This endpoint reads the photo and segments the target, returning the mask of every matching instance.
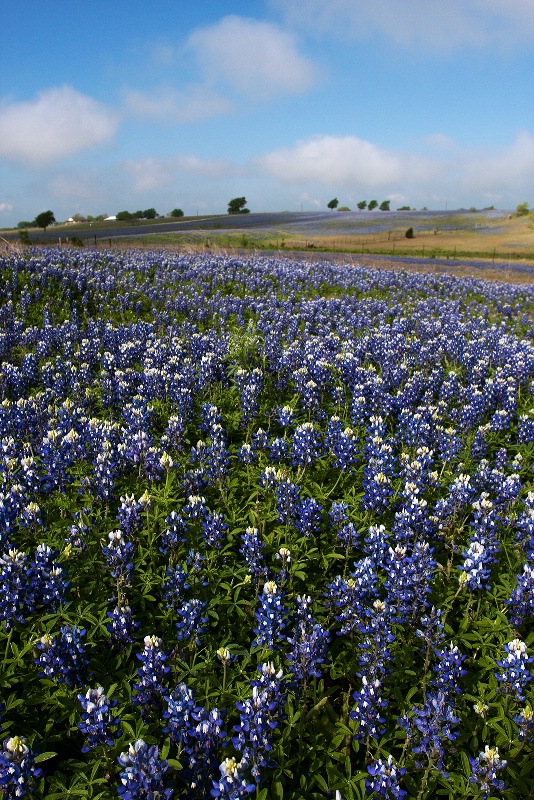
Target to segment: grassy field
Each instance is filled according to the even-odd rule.
[[[384,225],[389,220],[384,216],[375,214],[374,227],[369,219],[345,221],[340,213],[329,224],[318,225],[316,229],[290,222],[282,229],[262,228],[222,230],[206,225],[206,229],[179,233],[146,235],[146,245],[199,245],[231,249],[242,249],[339,252],[360,254],[409,255],[416,257],[455,258],[488,258],[497,261],[523,260],[528,263],[534,263],[534,220],[530,217],[511,217],[489,218],[482,213],[453,214],[436,218],[433,226],[431,214],[418,226],[417,216],[406,212],[406,216],[401,218],[396,213],[385,231]],[[414,230],[414,239],[406,238],[405,232],[411,226]]]

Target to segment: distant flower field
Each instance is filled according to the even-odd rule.
[[[534,659],[534,288],[466,278],[380,271],[349,265],[266,258],[36,249],[0,257],[0,789],[3,798],[198,798],[299,800],[385,798],[528,798],[532,791],[534,727],[532,674]]]

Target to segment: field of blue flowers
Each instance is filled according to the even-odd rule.
[[[0,256],[0,793],[7,798],[198,798],[298,800],[385,798],[529,798],[533,787],[534,537],[534,287],[271,258],[46,250]]]

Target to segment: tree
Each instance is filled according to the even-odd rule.
[[[529,213],[528,202],[526,202],[519,204],[516,208],[516,212],[518,216],[524,216],[528,214]]]
[[[174,218],[183,217],[184,213],[182,209],[176,208],[170,212],[169,216]]]
[[[409,211],[411,210],[410,206],[405,205],[403,206],[398,208],[397,210],[400,211]]]
[[[30,221],[19,221],[17,224],[17,228],[21,229],[25,229],[30,228],[34,226],[34,222]]]
[[[41,228],[45,231],[48,226],[56,222],[55,217],[53,211],[48,210],[37,215],[34,222],[37,227]]]
[[[328,202],[327,206],[329,209],[334,210],[338,205],[338,200],[339,199],[335,198]]]
[[[245,197],[239,197],[231,200],[228,204],[228,214],[234,214],[249,213],[249,209],[245,208],[247,201]]]
[[[157,212],[155,208],[148,208],[150,209],[146,209],[143,213],[143,217],[146,219],[156,219],[158,215],[157,216]]]
[[[21,244],[26,245],[31,245],[31,241],[29,235],[28,230],[24,229],[20,229],[19,232],[19,239]]]
[[[337,208],[338,213],[339,212],[346,212],[351,211],[350,207],[346,206],[341,206]]]
[[[413,239],[414,237],[414,232],[413,227],[410,226],[406,231],[405,233],[405,237],[409,239]]]
[[[363,210],[367,207],[367,201],[363,200],[357,204],[358,209]]]
[[[379,207],[379,210],[384,211],[390,211],[390,200],[386,200],[382,202]]]
[[[116,216],[117,220],[124,221],[131,220],[133,217],[132,213],[126,210],[124,211],[117,212]]]
[[[374,200],[370,200],[368,204],[368,210],[372,211],[374,209],[378,206],[378,201]]]

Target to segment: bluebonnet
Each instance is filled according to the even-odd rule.
[[[257,461],[257,455],[255,451],[253,446],[249,443],[245,443],[237,450],[237,457],[239,461],[246,465],[254,465]]]
[[[129,496],[125,495],[120,498],[121,504],[118,510],[117,517],[121,529],[126,536],[131,536],[141,525],[141,518],[140,514],[143,509],[143,505],[139,502],[135,500],[134,495]]]
[[[121,735],[121,731],[111,730],[120,724],[119,718],[113,716],[112,709],[117,706],[119,700],[109,700],[105,694],[102,686],[95,689],[88,689],[85,694],[78,694],[78,699],[82,707],[82,722],[78,724],[78,727],[87,740],[87,744],[82,749],[83,754],[100,745],[106,745],[111,747],[114,743],[114,739]]]
[[[253,646],[263,646],[269,649],[274,649],[276,643],[280,638],[282,631],[286,625],[285,618],[286,610],[282,602],[283,594],[278,588],[277,584],[273,581],[268,581],[264,584],[263,591],[258,598],[259,606],[256,612],[257,627],[252,628],[257,638],[253,641]]]
[[[275,463],[279,463],[286,459],[288,455],[289,451],[289,446],[287,442],[283,439],[279,437],[275,437],[269,445],[269,452],[270,460]]]
[[[180,748],[184,758],[184,768],[181,772],[181,777],[187,782],[195,797],[207,797],[211,786],[210,778],[216,765],[216,754],[218,746],[226,742],[226,734],[222,727],[222,714],[216,708],[209,712],[201,706],[196,704],[194,691],[189,689],[185,683],[181,682],[165,698],[166,708],[163,712],[163,717],[166,722],[163,732],[168,733],[172,742]]]
[[[115,530],[108,534],[109,544],[102,547],[102,551],[103,555],[106,560],[106,566],[110,571],[112,576],[125,586],[129,586],[130,576],[134,566],[134,547],[131,541],[125,539],[123,532],[119,530]]]
[[[254,783],[248,783],[245,777],[249,767],[247,760],[243,757],[238,763],[234,757],[227,757],[220,765],[220,777],[218,781],[213,781],[213,787],[211,791],[211,796],[215,798],[222,798],[225,800],[236,800],[254,792],[256,787]]]
[[[76,626],[61,626],[59,638],[46,633],[35,645],[40,652],[39,657],[33,660],[41,668],[40,677],[45,677],[55,680],[59,683],[64,683],[71,688],[83,685],[87,678],[88,662],[86,650],[83,640],[87,630]]]
[[[40,778],[42,770],[35,766],[34,756],[26,744],[24,737],[15,736],[8,739],[3,740],[0,752],[0,790],[2,791],[4,800],[13,800],[24,796],[28,791],[32,792],[34,781]]]
[[[4,622],[6,630],[10,630],[16,622],[24,624],[25,620],[24,615],[28,597],[27,555],[23,552],[11,549],[0,556],[0,581],[3,589],[0,601],[0,620]]]
[[[188,498],[188,503],[182,508],[187,517],[191,520],[206,517],[207,510],[205,505],[206,501],[204,497],[197,495],[190,495]]]
[[[34,559],[31,563],[28,573],[29,583],[28,591],[31,605],[41,605],[54,612],[64,600],[69,586],[64,569],[58,565],[56,560],[60,551],[54,551],[47,545],[43,543],[37,547]]]
[[[294,414],[294,409],[287,405],[286,406],[277,408],[277,420],[282,427],[287,427],[291,425],[293,420]]]
[[[460,720],[455,713],[455,695],[461,692],[458,681],[465,673],[462,667],[465,656],[459,652],[456,646],[436,651],[437,661],[434,670],[435,675],[430,682],[432,688],[427,692],[422,706],[412,706],[412,719],[405,715],[399,721],[399,725],[405,729],[414,753],[426,756],[426,762],[416,761],[416,766],[419,770],[426,764],[434,762],[441,775],[447,776],[445,764],[446,751],[445,744],[455,740],[459,735],[457,728]]]
[[[387,702],[382,699],[381,690],[381,681],[378,679],[370,680],[364,675],[362,678],[362,688],[358,691],[354,692],[352,696],[356,703],[356,708],[349,712],[351,719],[357,723],[358,727],[354,735],[355,739],[360,742],[364,742],[369,736],[378,739],[385,731],[384,723],[386,719],[381,716],[381,711],[387,706]]]
[[[406,773],[406,768],[400,767],[394,763],[390,754],[385,762],[378,758],[366,768],[371,779],[366,779],[366,790],[368,793],[375,792],[379,796],[385,800],[401,800],[408,793],[399,787],[399,779]]]
[[[193,712],[196,708],[196,705],[193,691],[189,689],[185,683],[180,682],[170,694],[163,696],[167,707],[163,712],[163,718],[167,721],[162,733],[168,733],[172,741],[175,745],[179,745],[187,740],[188,737],[193,735],[193,727],[194,723]]]
[[[331,524],[338,527],[343,525],[349,521],[348,510],[348,504],[342,501],[332,502],[330,511],[328,513]]]
[[[166,601],[164,607],[168,609],[171,608],[175,611],[180,607],[184,599],[185,593],[191,586],[187,583],[188,575],[182,566],[177,565],[173,567],[169,565],[165,571],[165,579],[162,590],[162,598]]]
[[[295,527],[300,534],[308,538],[319,533],[321,528],[322,518],[321,512],[323,507],[313,498],[304,498],[298,502],[296,506],[294,523]]]
[[[534,662],[534,657],[528,656],[526,643],[517,638],[504,645],[504,649],[506,654],[505,658],[496,662],[501,671],[494,674],[499,683],[499,689],[502,693],[515,695],[516,700],[521,701],[525,699],[524,692],[525,687],[532,678],[528,665]]]
[[[287,637],[287,641],[292,646],[287,658],[293,676],[292,684],[299,689],[305,687],[310,677],[321,677],[321,666],[327,662],[328,652],[328,647],[331,637],[328,631],[315,621],[310,611],[311,597],[307,596],[297,596],[295,602],[297,609],[296,618],[294,624],[293,634]]]
[[[119,796],[124,800],[155,800],[155,798],[162,798],[168,800],[173,797],[174,790],[168,786],[164,776],[168,769],[168,761],[159,759],[158,747],[154,745],[149,747],[141,738],[129,745],[128,750],[122,753],[118,758],[118,762],[123,769],[120,773],[121,784],[117,789]]]
[[[245,533],[241,535],[242,545],[239,552],[243,555],[248,572],[257,579],[261,576],[265,576],[267,572],[262,551],[264,548],[264,542],[260,539],[258,529],[252,527],[248,527]]]
[[[506,602],[510,609],[510,624],[516,628],[520,627],[524,622],[526,618],[534,616],[534,566],[526,562],[523,567],[523,572],[518,574],[515,588],[512,591],[510,597]]]
[[[266,755],[272,750],[271,733],[278,725],[277,715],[278,705],[268,689],[254,686],[252,691],[253,696],[235,704],[240,714],[240,724],[233,727],[236,735],[232,737],[232,744],[237,751],[242,752],[245,760],[251,764],[251,773],[256,782],[259,783],[261,767],[272,766],[272,760]]]
[[[209,512],[202,522],[202,537],[206,545],[212,547],[221,547],[225,534],[228,529],[228,525],[224,520],[223,514],[218,512]]]
[[[189,643],[193,643],[198,647],[201,643],[201,636],[205,633],[208,617],[202,615],[207,606],[207,602],[196,599],[184,602],[181,606],[176,608],[176,612],[182,619],[176,624],[177,632],[177,640]]]
[[[532,739],[532,734],[534,731],[534,714],[531,705],[527,703],[524,708],[519,711],[513,718],[518,728],[518,737],[519,741],[524,741],[527,739]]]
[[[106,627],[111,636],[112,643],[117,646],[124,646],[134,642],[134,636],[135,632],[141,623],[134,621],[132,610],[129,605],[126,603],[122,605],[116,605],[113,611],[108,611],[107,616],[111,622],[107,623]]]
[[[260,487],[264,488],[275,488],[277,481],[277,472],[276,468],[271,466],[267,466],[260,474],[260,478],[259,483]]]
[[[180,545],[187,541],[185,535],[187,531],[187,521],[182,518],[177,512],[173,511],[168,516],[165,521],[166,528],[161,535],[159,550],[165,555],[170,552],[176,552]]]
[[[288,478],[280,477],[275,490],[276,498],[278,519],[281,524],[293,524],[297,518],[298,514],[298,505],[300,501],[300,487],[292,483]]]
[[[167,655],[162,649],[162,640],[155,636],[145,636],[144,641],[144,650],[136,655],[142,666],[136,670],[140,680],[132,685],[136,693],[133,699],[135,705],[140,706],[143,717],[147,717],[153,707],[158,707],[165,690],[163,682],[170,669],[165,663]]]
[[[497,747],[492,748],[486,744],[484,751],[480,753],[477,758],[469,758],[471,770],[470,782],[476,784],[483,800],[487,800],[492,790],[492,787],[500,791],[505,788],[504,782],[497,777],[497,773],[502,770],[507,766],[507,761],[501,759]]]
[[[296,428],[294,432],[291,447],[291,464],[295,466],[309,466],[315,462],[320,456],[322,450],[318,433],[312,422],[306,422]]]
[[[392,620],[398,623],[414,622],[423,612],[427,604],[426,598],[431,590],[431,583],[436,567],[436,562],[433,556],[433,548],[426,542],[418,540],[410,553],[406,547],[398,545],[394,548],[390,548],[385,566],[387,576],[384,586],[388,593],[388,599],[391,609]]]

